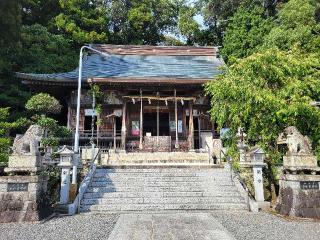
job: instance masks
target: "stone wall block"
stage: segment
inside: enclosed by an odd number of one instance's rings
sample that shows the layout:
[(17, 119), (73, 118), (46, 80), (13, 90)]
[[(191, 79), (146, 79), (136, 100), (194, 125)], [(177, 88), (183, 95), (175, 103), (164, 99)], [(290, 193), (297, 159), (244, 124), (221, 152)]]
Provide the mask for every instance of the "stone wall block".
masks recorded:
[(30, 222), (38, 221), (41, 220), (41, 217), (38, 211), (27, 211), (23, 219), (23, 221)]
[(8, 210), (11, 210), (18, 211), (22, 210), (24, 205), (22, 201), (16, 200), (12, 200), (14, 201), (10, 201), (8, 204)]
[(2, 211), (4, 212), (0, 212), (0, 223), (14, 222), (15, 218), (16, 220), (16, 215), (14, 211)]
[(7, 211), (8, 207), (8, 204), (9, 202), (5, 200), (1, 200), (0, 203), (0, 212), (2, 212)]

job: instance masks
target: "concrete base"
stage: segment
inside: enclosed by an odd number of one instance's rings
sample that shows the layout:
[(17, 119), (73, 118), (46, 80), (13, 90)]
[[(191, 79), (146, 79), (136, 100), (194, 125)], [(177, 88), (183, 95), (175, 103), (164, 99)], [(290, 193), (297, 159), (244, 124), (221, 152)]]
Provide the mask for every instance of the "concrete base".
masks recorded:
[(38, 221), (48, 216), (51, 212), (48, 199), (46, 195), (47, 187), (47, 183), (48, 179), (47, 176), (5, 176), (0, 178), (0, 223), (14, 222), (33, 221)]
[(265, 201), (263, 202), (257, 202), (259, 210), (261, 210), (265, 211), (269, 210), (271, 205), (270, 202)]
[[(276, 209), (280, 214), (297, 217), (320, 218), (320, 191), (319, 187), (320, 183), (320, 175), (301, 175), (285, 174), (280, 181), (280, 190), (279, 194), (278, 203)], [(313, 186), (309, 189), (301, 189), (301, 182), (306, 185)], [(313, 184), (317, 182), (319, 184)]]

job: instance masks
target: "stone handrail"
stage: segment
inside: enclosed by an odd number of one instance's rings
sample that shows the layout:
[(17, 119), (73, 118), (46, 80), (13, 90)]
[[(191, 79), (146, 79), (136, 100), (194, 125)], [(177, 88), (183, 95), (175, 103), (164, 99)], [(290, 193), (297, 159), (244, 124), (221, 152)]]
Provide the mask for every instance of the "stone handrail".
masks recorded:
[(246, 199), (247, 206), (250, 211), (254, 212), (258, 212), (258, 208), (259, 208), (256, 201), (254, 197), (249, 190), (244, 180), (240, 175), (240, 174), (232, 169), (232, 158), (229, 158), (228, 163), (230, 170), (230, 175), (231, 179), (235, 184), (235, 185), (240, 193), (240, 195)]
[(68, 214), (73, 215), (80, 211), (80, 204), (84, 194), (89, 186), (95, 173), (96, 167), (95, 161), (100, 154), (100, 148), (99, 150), (96, 154), (91, 161), (89, 166), (89, 170), (87, 174), (84, 178), (80, 184), (78, 191), (78, 193), (73, 203), (68, 205)]

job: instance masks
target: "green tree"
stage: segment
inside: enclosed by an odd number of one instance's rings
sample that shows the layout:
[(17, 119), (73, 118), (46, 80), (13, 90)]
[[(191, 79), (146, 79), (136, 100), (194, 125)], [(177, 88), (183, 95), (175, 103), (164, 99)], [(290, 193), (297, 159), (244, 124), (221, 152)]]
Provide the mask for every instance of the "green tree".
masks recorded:
[(19, 46), (20, 31), (21, 23), (20, 0), (1, 0), (0, 3), (0, 63), (0, 75), (6, 74), (12, 70), (15, 66), (16, 53), (17, 54), (16, 50)]
[(54, 17), (55, 17), (60, 13), (61, 9), (60, 10), (59, 0), (20, 0), (21, 2), (22, 12), (22, 23), (23, 25), (27, 25), (40, 24), (48, 28), (54, 27), (54, 21), (53, 23)]
[(56, 114), (60, 112), (62, 107), (57, 99), (53, 97), (46, 93), (40, 93), (38, 94), (33, 96), (27, 101), (26, 105), (26, 109), (35, 113), (44, 115), (52, 113), (52, 114)]
[(109, 36), (110, 43), (119, 44), (149, 44), (156, 45), (163, 41), (166, 33), (174, 31), (177, 26), (178, 16), (179, 10), (185, 1), (183, 0), (130, 0), (107, 0), (107, 10), (109, 22), (108, 25), (108, 29), (110, 29), (110, 38)]
[(33, 118), (35, 123), (41, 127), (44, 131), (44, 135), (41, 141), (43, 146), (49, 146), (54, 147), (58, 145), (58, 138), (69, 136), (71, 132), (67, 128), (63, 126), (59, 126), (57, 121), (52, 118), (46, 116), (49, 114), (55, 114), (60, 113), (62, 107), (57, 99), (50, 95), (45, 93), (39, 93), (39, 94), (32, 96), (28, 101), (25, 106), (27, 110), (33, 112), (34, 114)]
[(61, 72), (68, 71), (75, 68), (77, 65), (77, 55), (76, 51), (72, 50), (71, 44), (61, 35), (56, 35), (48, 32), (46, 28), (38, 24), (36, 24), (29, 26), (23, 26), (21, 30), (21, 43), (22, 47), (19, 54), (19, 59), (18, 61), (20, 66), (19, 71), (25, 72), (40, 73), (44, 73)]
[(10, 131), (14, 129), (16, 129), (27, 124), (27, 120), (22, 118), (17, 120), (14, 122), (10, 122), (8, 121), (10, 108), (6, 107), (8, 108), (0, 108), (0, 163), (7, 163), (9, 154), (9, 152), (12, 141), (10, 137)]
[(210, 111), (213, 120), (217, 122), (220, 126), (229, 126), (233, 135), (233, 140), (231, 143), (231, 149), (235, 149), (235, 133), (240, 126), (247, 134), (248, 143), (252, 145), (257, 144), (264, 148), (269, 156), (268, 160), (272, 163), (280, 161), (280, 153), (276, 142), (278, 136), (286, 126), (295, 125), (302, 133), (311, 137), (313, 145), (320, 157), (320, 110), (310, 105), (311, 102), (320, 98), (320, 81), (319, 60), (310, 54), (301, 61), (301, 56), (297, 54), (283, 52), (276, 49), (270, 49), (252, 55), (246, 58), (239, 60), (228, 69), (224, 75), (206, 85), (206, 92), (211, 98), (212, 107)]
[(200, 30), (200, 26), (194, 18), (197, 13), (197, 12), (196, 8), (189, 7), (185, 7), (180, 10), (179, 17), (178, 26), (181, 34), (185, 36), (187, 39), (187, 45), (192, 45), (196, 42), (196, 38), (199, 34)]
[(297, 50), (302, 52), (300, 53), (311, 53), (316, 52), (320, 53), (320, 25), (317, 21), (316, 16), (317, 6), (314, 0), (290, 0), (290, 1), (282, 5), (281, 6), (278, 14), (277, 25), (271, 30), (269, 35), (265, 38), (265, 47), (272, 46), (276, 46), (280, 49), (287, 51), (288, 50)]
[(261, 7), (254, 6), (253, 9), (248, 9), (241, 6), (232, 18), (231, 18), (223, 40), (223, 47), (221, 52), (225, 60), (228, 64), (232, 64), (238, 58), (243, 58), (248, 56), (257, 51), (258, 48), (263, 44), (264, 38), (270, 31), (273, 24), (271, 19), (265, 16), (264, 9)]
[(61, 13), (55, 17), (55, 22), (56, 26), (60, 32), (64, 34), (70, 39), (77, 45), (82, 45), (86, 43), (107, 43), (107, 38), (108, 32), (107, 25), (108, 21), (106, 11), (106, 5), (104, 0), (60, 0)]

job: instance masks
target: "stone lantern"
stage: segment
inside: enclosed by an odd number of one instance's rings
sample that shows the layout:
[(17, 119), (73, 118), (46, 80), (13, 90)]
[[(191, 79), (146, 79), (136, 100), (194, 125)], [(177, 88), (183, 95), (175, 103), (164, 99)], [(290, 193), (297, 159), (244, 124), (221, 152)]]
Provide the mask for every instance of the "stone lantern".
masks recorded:
[(258, 202), (264, 202), (264, 198), (263, 179), (262, 168), (266, 165), (264, 162), (265, 157), (265, 153), (262, 148), (258, 147), (254, 147), (250, 150), (249, 154), (253, 171), (254, 184), (255, 194), (255, 200)]
[(61, 169), (61, 180), (60, 199), (60, 204), (67, 204), (69, 199), (70, 181), (70, 175), (72, 167), (74, 164), (74, 152), (66, 147), (67, 146), (64, 146), (56, 153), (60, 155), (60, 162), (58, 165)]

